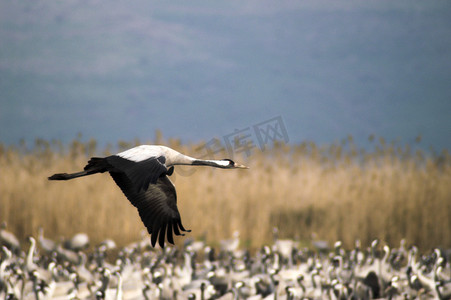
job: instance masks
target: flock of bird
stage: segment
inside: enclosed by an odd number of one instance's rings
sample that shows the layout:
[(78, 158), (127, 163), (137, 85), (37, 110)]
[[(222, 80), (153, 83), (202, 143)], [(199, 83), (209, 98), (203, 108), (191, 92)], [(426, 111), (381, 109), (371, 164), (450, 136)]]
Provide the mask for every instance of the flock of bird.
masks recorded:
[(367, 248), (362, 248), (358, 241), (353, 249), (346, 251), (339, 241), (329, 248), (326, 243), (312, 243), (311, 248), (303, 248), (295, 241), (275, 238), (273, 243), (252, 252), (239, 248), (239, 233), (216, 248), (206, 245), (203, 241), (186, 240), (184, 245), (177, 247), (153, 248), (148, 237), (119, 249), (112, 240), (107, 240), (96, 246), (89, 245), (89, 237), (81, 232), (65, 242), (56, 242), (45, 237), (41, 229), (37, 238), (29, 237), (29, 246), (22, 247), (12, 233), (3, 228), (0, 232), (1, 255), (0, 266), (0, 299), (232, 299), (441, 299), (451, 299), (451, 284), (450, 253), (436, 249), (421, 256), (415, 246), (407, 248), (404, 241), (398, 248), (393, 249), (376, 240)]

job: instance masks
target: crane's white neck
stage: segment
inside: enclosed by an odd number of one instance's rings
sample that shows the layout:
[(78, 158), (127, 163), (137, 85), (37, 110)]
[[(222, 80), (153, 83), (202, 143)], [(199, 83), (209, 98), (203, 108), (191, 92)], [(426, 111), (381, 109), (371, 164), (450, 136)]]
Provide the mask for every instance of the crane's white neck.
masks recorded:
[(229, 161), (221, 160), (208, 160), (198, 159), (191, 157), (183, 155), (176, 157), (178, 158), (166, 165), (183, 165), (204, 166), (208, 166), (221, 168), (225, 168), (229, 165)]
[(230, 162), (226, 160), (201, 160), (197, 159), (193, 161), (192, 165), (199, 165), (210, 166), (215, 167), (224, 168), (229, 166)]

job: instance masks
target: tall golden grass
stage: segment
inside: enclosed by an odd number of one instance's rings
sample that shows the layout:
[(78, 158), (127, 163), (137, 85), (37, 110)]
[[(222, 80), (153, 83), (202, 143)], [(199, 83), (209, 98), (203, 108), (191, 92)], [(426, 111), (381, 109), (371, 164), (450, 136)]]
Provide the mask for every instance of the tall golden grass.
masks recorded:
[[(272, 228), (278, 226), (281, 238), (291, 238), (309, 242), (313, 233), (321, 239), (331, 242), (342, 240), (345, 246), (351, 247), (357, 238), (367, 245), (375, 237), (395, 246), (403, 238), (425, 250), (434, 247), (451, 247), (451, 158), (447, 151), (437, 154), (411, 150), (408, 146), (385, 142), (382, 138), (374, 142), (374, 149), (370, 151), (357, 148), (351, 137), (338, 143), (322, 146), (307, 142), (292, 146), (277, 144), (263, 152), (255, 150), (249, 157), (239, 156), (233, 158), (250, 166), (250, 170), (226, 170), (207, 168), (178, 167), (171, 178), (177, 187), (179, 208), (185, 227), (193, 230), (188, 237), (205, 239), (214, 245), (220, 240), (231, 237), (235, 230), (239, 230), (242, 246), (257, 247), (272, 241)], [(13, 147), (0, 145), (0, 221), (6, 221), (9, 230), (14, 232), (22, 239), (29, 235), (36, 235), (39, 227), (43, 227), (46, 236), (56, 239), (70, 236), (77, 232), (87, 232), (94, 244), (106, 238), (113, 238), (120, 246), (139, 239), (144, 228), (136, 211), (106, 173), (64, 182), (47, 181), (47, 176), (57, 172), (73, 172), (81, 170), (90, 156), (111, 154), (111, 146), (99, 151), (95, 140), (83, 142), (78, 137), (67, 147), (58, 142), (39, 140), (28, 150), (24, 143)], [(182, 144), (177, 139), (163, 140), (160, 135), (155, 143), (162, 143), (189, 155), (198, 156), (203, 144)], [(118, 142), (121, 150), (139, 143)], [(228, 154), (224, 151), (215, 158), (225, 158)], [(182, 243), (185, 238), (177, 238), (177, 243)]]

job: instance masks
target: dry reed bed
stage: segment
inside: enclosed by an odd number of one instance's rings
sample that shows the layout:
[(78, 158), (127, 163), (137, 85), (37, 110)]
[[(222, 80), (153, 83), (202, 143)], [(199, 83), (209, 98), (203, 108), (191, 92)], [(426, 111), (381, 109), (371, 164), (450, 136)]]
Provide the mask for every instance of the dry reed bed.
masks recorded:
[[(354, 145), (350, 139), (339, 144), (319, 147), (311, 142), (293, 146), (277, 145), (264, 152), (255, 151), (250, 157), (234, 157), (237, 161), (249, 164), (251, 170), (225, 170), (202, 168), (177, 167), (172, 179), (177, 187), (179, 208), (185, 227), (194, 230), (188, 236), (194, 238), (204, 237), (212, 244), (231, 236), (235, 230), (240, 230), (243, 246), (256, 247), (271, 241), (273, 227), (278, 227), (282, 238), (293, 238), (308, 242), (312, 234), (329, 241), (342, 240), (348, 248), (359, 238), (365, 245), (375, 238), (379, 238), (394, 246), (403, 238), (425, 250), (435, 246), (451, 247), (451, 157), (445, 150), (441, 155), (426, 154), (393, 144), (388, 145), (381, 139), (372, 152), (366, 153)], [(77, 171), (83, 167), (90, 156), (108, 154), (111, 150), (97, 151), (95, 141), (82, 142), (77, 138), (68, 148), (57, 142), (37, 141), (32, 150), (26, 150), (24, 145), (13, 147), (0, 146), (0, 221), (7, 221), (9, 229), (23, 239), (28, 235), (35, 235), (39, 226), (43, 227), (47, 236), (54, 238), (67, 237), (77, 232), (88, 232), (94, 244), (106, 238), (112, 238), (122, 245), (139, 238), (144, 228), (134, 207), (130, 205), (119, 189), (106, 173), (65, 182), (48, 182), (47, 177), (56, 172)], [(156, 143), (163, 143), (195, 157), (202, 145), (181, 145), (178, 140), (160, 141)], [(129, 143), (121, 142), (119, 148), (130, 147), (140, 142)], [(216, 158), (227, 157), (225, 151)], [(176, 243), (182, 243), (185, 238), (178, 238)]]

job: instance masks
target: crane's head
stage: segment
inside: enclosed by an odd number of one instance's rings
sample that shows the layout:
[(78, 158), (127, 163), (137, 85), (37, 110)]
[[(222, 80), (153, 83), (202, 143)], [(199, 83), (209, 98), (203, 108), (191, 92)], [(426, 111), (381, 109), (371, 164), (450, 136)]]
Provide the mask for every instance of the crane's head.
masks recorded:
[(229, 159), (222, 159), (221, 161), (225, 163), (223, 166), (223, 168), (232, 169), (236, 168), (245, 169), (249, 169), (249, 167), (235, 163), (233, 160)]

